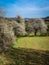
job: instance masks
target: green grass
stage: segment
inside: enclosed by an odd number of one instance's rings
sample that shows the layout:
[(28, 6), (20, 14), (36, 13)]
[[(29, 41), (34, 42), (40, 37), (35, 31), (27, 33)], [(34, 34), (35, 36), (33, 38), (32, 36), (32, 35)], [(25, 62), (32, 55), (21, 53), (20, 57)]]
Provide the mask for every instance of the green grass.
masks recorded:
[(15, 45), (14, 43), (14, 48), (28, 48), (41, 50), (49, 50), (49, 37), (19, 37), (21, 38), (17, 38)]
[[(49, 59), (48, 61), (49, 55), (49, 37), (21, 37), (17, 38), (16, 42), (13, 47), (15, 47), (10, 49), (10, 50), (5, 51), (1, 53), (0, 54), (0, 65), (49, 65)], [(46, 61), (46, 62), (45, 63), (45, 61)]]

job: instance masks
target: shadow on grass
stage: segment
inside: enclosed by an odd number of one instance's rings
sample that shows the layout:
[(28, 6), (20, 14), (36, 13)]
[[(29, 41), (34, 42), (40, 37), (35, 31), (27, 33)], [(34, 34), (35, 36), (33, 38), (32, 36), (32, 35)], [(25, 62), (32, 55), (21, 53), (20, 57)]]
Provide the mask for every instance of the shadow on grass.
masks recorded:
[(48, 35), (35, 35), (37, 36), (33, 35), (28, 35), (24, 36), (16, 36), (20, 38), (21, 37), (49, 37)]
[(1, 53), (0, 54), (1, 56), (3, 54), (5, 58), (5, 60), (1, 62), (5, 62), (4, 63), (0, 65), (5, 65), (3, 64), (8, 65), (49, 65), (49, 51), (36, 50), (32, 49), (18, 48), (12, 48), (9, 50), (5, 51)]

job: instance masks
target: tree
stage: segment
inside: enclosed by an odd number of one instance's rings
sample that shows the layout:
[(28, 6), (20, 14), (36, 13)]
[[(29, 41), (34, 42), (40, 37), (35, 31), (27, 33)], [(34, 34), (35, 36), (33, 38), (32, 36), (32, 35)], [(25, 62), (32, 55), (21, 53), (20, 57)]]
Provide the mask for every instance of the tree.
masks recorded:
[(49, 24), (47, 24), (47, 28), (48, 26), (47, 31), (47, 35), (49, 35)]
[(5, 17), (6, 13), (5, 9), (0, 5), (0, 17)]
[(35, 35), (36, 37), (36, 34), (39, 30), (41, 34), (41, 35), (45, 35), (47, 32), (47, 27), (43, 19), (38, 19), (38, 18), (34, 20), (33, 23), (33, 27)]
[(27, 33), (31, 34), (29, 33), (34, 32), (35, 37), (36, 36), (38, 31), (39, 32), (40, 32), (41, 35), (45, 35), (47, 32), (47, 27), (44, 20), (39, 18), (35, 18), (31, 20), (27, 20), (26, 23), (26, 29)]
[[(0, 21), (0, 49), (4, 50), (9, 49), (15, 41), (16, 40), (13, 30), (12, 23), (11, 25), (10, 21), (6, 20), (5, 18), (1, 18)], [(11, 20), (11, 22), (12, 22), (12, 21)], [(0, 51), (1, 51), (2, 50), (0, 50)]]
[(24, 18), (20, 17), (22, 16), (17, 16), (16, 19), (16, 25), (14, 29), (16, 37), (17, 36), (25, 36), (26, 35), (25, 26), (25, 22)]
[(33, 30), (32, 20), (31, 22), (28, 18), (26, 21), (25, 19), (25, 28), (28, 36)]

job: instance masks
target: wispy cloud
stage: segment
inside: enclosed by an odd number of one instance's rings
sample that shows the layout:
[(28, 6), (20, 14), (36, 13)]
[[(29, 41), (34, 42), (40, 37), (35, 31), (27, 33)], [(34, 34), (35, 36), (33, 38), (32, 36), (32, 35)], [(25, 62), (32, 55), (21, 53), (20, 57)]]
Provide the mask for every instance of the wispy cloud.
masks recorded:
[(17, 15), (18, 14), (22, 15), (24, 17), (40, 17), (49, 16), (49, 0), (0, 0), (0, 4), (6, 9), (7, 15), (5, 16), (12, 17), (13, 17)]
[(19, 6), (15, 3), (16, 4), (11, 4), (6, 8), (8, 9), (6, 9), (8, 14), (7, 15), (8, 17), (10, 13), (11, 15), (10, 16), (12, 17), (17, 15), (18, 14), (25, 16), (26, 15), (31, 16), (29, 15), (34, 15), (35, 14), (37, 16), (42, 14), (39, 13), (43, 13), (45, 11), (49, 11), (49, 6), (44, 7), (40, 7), (33, 5), (29, 4), (21, 6)]

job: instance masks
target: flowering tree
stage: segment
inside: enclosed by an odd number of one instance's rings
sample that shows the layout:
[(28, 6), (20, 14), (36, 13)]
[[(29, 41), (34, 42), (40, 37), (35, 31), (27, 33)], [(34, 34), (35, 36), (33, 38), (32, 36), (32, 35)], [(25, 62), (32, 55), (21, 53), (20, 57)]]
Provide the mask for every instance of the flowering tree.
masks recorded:
[(33, 22), (33, 27), (35, 35), (36, 35), (37, 32), (40, 31), (41, 35), (45, 35), (47, 32), (47, 27), (43, 19), (35, 19)]
[(0, 17), (5, 17), (6, 13), (5, 9), (0, 5)]
[(16, 36), (25, 36), (26, 33), (25, 28), (25, 22), (24, 18), (20, 17), (22, 16), (17, 16), (16, 19), (16, 25), (14, 29), (15, 31)]

